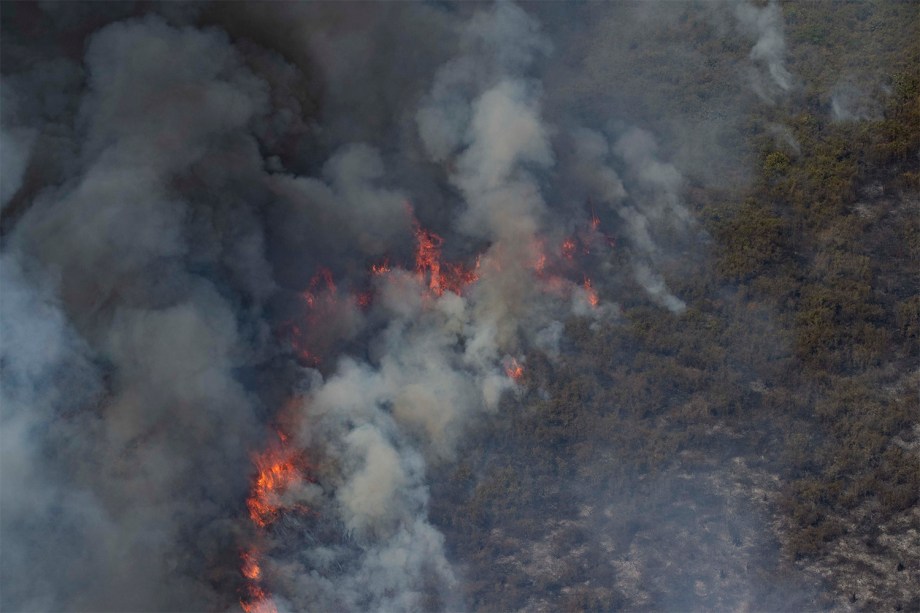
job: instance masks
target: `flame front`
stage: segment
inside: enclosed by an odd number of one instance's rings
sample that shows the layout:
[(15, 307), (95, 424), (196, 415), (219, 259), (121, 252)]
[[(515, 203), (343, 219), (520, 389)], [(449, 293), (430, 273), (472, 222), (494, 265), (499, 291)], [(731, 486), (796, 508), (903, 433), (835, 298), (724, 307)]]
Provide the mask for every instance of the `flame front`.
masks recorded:
[(255, 584), (250, 584), (247, 588), (246, 597), (240, 600), (241, 609), (246, 613), (278, 613), (278, 610), (272, 598), (262, 588)]
[(371, 273), (376, 276), (382, 275), (392, 271), (388, 259), (384, 259), (381, 263), (377, 264), (373, 264), (371, 267)]
[(262, 572), (258, 558), (258, 553), (255, 549), (251, 549), (241, 554), (242, 564), (241, 571), (244, 577), (252, 581), (257, 581), (262, 577)]
[(520, 382), (524, 374), (524, 367), (514, 358), (513, 357), (505, 368), (505, 374), (515, 382)]
[(242, 562), (241, 572), (247, 581), (239, 601), (242, 610), (246, 613), (277, 613), (277, 608), (270, 594), (261, 585), (262, 571), (258, 561), (258, 554), (254, 549), (241, 554)]
[[(262, 563), (271, 525), (284, 513), (305, 508), (291, 504), (286, 493), (306, 481), (306, 466), (303, 453), (291, 446), (285, 433), (278, 430), (278, 439), (252, 458), (256, 473), (246, 502), (250, 519), (258, 534), (258, 545), (241, 553), (241, 575), (247, 581), (239, 599), (245, 613), (276, 613), (277, 609), (272, 596), (265, 586), (266, 573)], [(356, 287), (345, 284), (340, 293), (329, 269), (320, 268), (299, 295), (305, 308), (301, 323), (287, 322), (282, 330), (289, 333), (292, 346), (301, 360), (312, 366), (319, 366), (320, 357), (330, 354), (328, 343), (315, 331), (325, 329), (347, 305), (369, 310), (378, 291), (388, 283), (387, 277), (394, 269), (411, 274), (411, 263), (395, 261), (393, 265), (388, 257), (369, 264), (364, 284)], [(604, 242), (612, 246), (612, 240), (600, 231), (601, 221), (593, 211), (585, 226), (565, 238), (557, 248), (546, 248), (559, 238), (535, 235), (529, 250), (523, 250), (523, 268), (530, 270), (539, 291), (563, 298), (583, 297), (591, 307), (597, 308), (601, 302), (591, 280), (584, 274), (582, 285), (576, 281), (581, 257), (595, 251), (602, 254)], [(408, 213), (414, 222), (414, 270), (423, 297), (441, 297), (447, 291), (460, 296), (483, 275), (499, 273), (509, 251), (493, 244), (481, 272), (479, 255), (472, 267), (463, 263), (445, 262), (442, 258), (443, 237), (424, 227), (414, 216), (411, 205), (407, 203)], [(517, 386), (524, 380), (525, 368), (522, 361), (507, 355), (497, 366)], [(512, 269), (505, 260), (506, 270)]]
[[(262, 452), (254, 455), (253, 460), (256, 470), (249, 496), (246, 502), (250, 518), (256, 528), (263, 531), (278, 518), (282, 510), (293, 508), (303, 510), (302, 506), (285, 504), (281, 497), (290, 488), (304, 482), (305, 461), (302, 453), (290, 446), (288, 437), (283, 431), (277, 430), (278, 442), (272, 443)], [(241, 560), (240, 573), (247, 580), (240, 599), (240, 607), (247, 613), (277, 613), (277, 608), (270, 594), (262, 585), (264, 574), (261, 563), (261, 553), (258, 547), (252, 547), (240, 554)]]
[(424, 228), (416, 221), (415, 229), (416, 245), (415, 263), (416, 273), (423, 282), (427, 279), (427, 285), (430, 292), (436, 296), (441, 296), (446, 291), (450, 291), (461, 296), (465, 288), (479, 279), (479, 257), (475, 267), (471, 269), (461, 264), (441, 264), (441, 247), (443, 243), (443, 239), (435, 233)]
[(283, 444), (270, 447), (262, 453), (255, 456), (254, 461), (258, 472), (250, 495), (247, 501), (247, 505), (251, 519), (258, 527), (264, 527), (277, 517), (280, 507), (278, 496), (291, 486), (301, 482), (302, 478), (300, 470), (297, 464), (298, 454), (284, 445), (286, 438), (279, 434)]
[(599, 298), (596, 292), (593, 288), (590, 278), (585, 277), (583, 286), (586, 293), (587, 300), (592, 307), (596, 308), (599, 304)]

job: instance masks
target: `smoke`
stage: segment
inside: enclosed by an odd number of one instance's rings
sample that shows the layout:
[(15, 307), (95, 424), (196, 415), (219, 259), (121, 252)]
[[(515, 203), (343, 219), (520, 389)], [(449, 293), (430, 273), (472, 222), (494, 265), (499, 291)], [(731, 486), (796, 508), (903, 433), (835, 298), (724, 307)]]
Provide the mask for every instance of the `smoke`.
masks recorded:
[[(271, 176), (269, 184), (284, 208), (280, 215), (285, 221), (287, 240), (294, 244), (307, 240), (319, 251), (339, 259), (349, 255), (382, 256), (391, 245), (408, 235), (410, 228), (410, 218), (406, 213), (407, 195), (378, 184), (384, 175), (384, 166), (379, 152), (363, 142), (344, 146), (325, 163), (322, 173), (325, 181), (299, 176), (279, 173)], [(336, 232), (330, 233), (328, 228), (335, 228)]]
[(766, 82), (755, 73), (752, 73), (752, 85), (759, 96), (766, 100), (772, 100), (777, 89), (781, 93), (789, 91), (793, 86), (793, 76), (784, 66), (785, 42), (782, 24), (782, 13), (779, 4), (773, 1), (765, 6), (759, 7), (747, 2), (736, 4), (735, 14), (741, 27), (756, 41), (750, 52), (750, 59), (757, 64), (762, 65), (771, 81)]
[(790, 153), (796, 156), (801, 155), (801, 147), (799, 143), (796, 139), (791, 129), (787, 126), (773, 123), (767, 125), (767, 131), (773, 138), (775, 144)]
[(621, 221), (632, 261), (633, 277), (652, 299), (677, 314), (686, 308), (685, 303), (671, 293), (658, 269), (667, 256), (654, 235), (671, 233), (688, 234), (695, 226), (691, 214), (681, 202), (680, 194), (684, 183), (684, 178), (673, 164), (660, 161), (657, 157), (657, 145), (651, 134), (639, 128), (633, 127), (626, 130), (611, 145), (602, 133), (584, 128), (575, 128), (568, 137), (572, 153), (565, 165), (584, 191), (583, 197), (609, 208)]
[(327, 589), (302, 586), (295, 591), (310, 595), (312, 605), (322, 608), (344, 603), (351, 608), (424, 609), (425, 585), (434, 582), (447, 600), (457, 579), (445, 556), (443, 538), (427, 520), (426, 463), (452, 459), (458, 439), (478, 413), (496, 409), (502, 391), (513, 386), (499, 365), (503, 351), (513, 351), (521, 340), (519, 324), (528, 316), (526, 305), (533, 294), (524, 277), (545, 207), (528, 167), (544, 168), (552, 163), (549, 142), (539, 114), (536, 92), (510, 71), (527, 65), (527, 49), (536, 47), (533, 20), (517, 7), (503, 4), (472, 16), (464, 35), (473, 54), (486, 42), (495, 62), (482, 77), (469, 72), (458, 77), (471, 62), (466, 54), (449, 62), (435, 75), (435, 83), (417, 116), (420, 134), (433, 163), (453, 159), (448, 177), (464, 197), (457, 224), (463, 234), (492, 243), (481, 259), (479, 283), (465, 297), (452, 293), (428, 296), (416, 276), (398, 270), (377, 279), (378, 308), (387, 324), (371, 341), (369, 361), (340, 360), (333, 375), (311, 389), (305, 402), (310, 437), (305, 445), (324, 448), (331, 474), (318, 473), (320, 482), (338, 482), (325, 500), (312, 502), (320, 514), (336, 516), (362, 552), (358, 561), (327, 577)]
[[(605, 110), (615, 121), (560, 104), (574, 89), (547, 86), (556, 46), (535, 13), (505, 2), (490, 6), (377, 5), (364, 14), (332, 5), (49, 5), (4, 7), (2, 150), (3, 241), (0, 256), (0, 378), (2, 441), (0, 607), (12, 610), (227, 610), (241, 601), (240, 550), (258, 548), (270, 601), (281, 610), (420, 610), (462, 608), (463, 575), (428, 512), (431, 469), (455, 461), (464, 435), (515, 393), (530, 350), (560, 355), (567, 321), (612, 319), (621, 275), (640, 285), (649, 300), (676, 314), (687, 307), (665, 282), (675, 258), (672, 243), (691, 240), (698, 228), (684, 201), (687, 179), (674, 144), (624, 106)], [(279, 497), (284, 513), (266, 530), (256, 530), (246, 516), (253, 460), (275, 429), (307, 456), (305, 475)], [(750, 56), (781, 90), (788, 90), (779, 7), (738, 5), (735, 16), (758, 40)], [(421, 263), (413, 248), (426, 235), (436, 262)]]
[(13, 195), (18, 191), (21, 186), (27, 163), (36, 135), (34, 130), (13, 128), (9, 129), (4, 128), (0, 135), (0, 164), (2, 168), (2, 176), (0, 176), (0, 184), (3, 188), (0, 192), (0, 206), (5, 206)]
[[(266, 107), (265, 89), (242, 66), (227, 38), (219, 32), (172, 28), (157, 18), (108, 25), (92, 37), (86, 53), (87, 89), (72, 115), (75, 158), (64, 182), (40, 190), (4, 242), (3, 257), (3, 573), (4, 607), (16, 610), (198, 608), (226, 606), (207, 581), (208, 571), (236, 538), (226, 529), (246, 488), (247, 456), (258, 420), (256, 400), (242, 386), (235, 371), (249, 364), (263, 344), (262, 324), (239, 301), (257, 301), (272, 289), (256, 228), (240, 229), (237, 240), (222, 240), (220, 225), (247, 225), (232, 205), (212, 210), (211, 227), (174, 187), (181, 175), (218, 150), (247, 149), (238, 131)], [(205, 265), (224, 266), (234, 288), (230, 293), (195, 270)], [(27, 78), (4, 85), (4, 91), (25, 100), (41, 79)]]
[(830, 104), (832, 121), (856, 121), (875, 120), (882, 117), (882, 106), (879, 100), (865, 86), (861, 87), (852, 81), (844, 81), (839, 83), (832, 89)]

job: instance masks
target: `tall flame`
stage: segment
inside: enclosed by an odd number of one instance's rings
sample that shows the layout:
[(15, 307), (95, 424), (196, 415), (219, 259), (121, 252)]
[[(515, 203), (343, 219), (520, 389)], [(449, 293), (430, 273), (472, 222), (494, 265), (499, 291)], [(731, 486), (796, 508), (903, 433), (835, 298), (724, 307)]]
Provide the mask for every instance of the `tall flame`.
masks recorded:
[(416, 243), (415, 262), (416, 275), (425, 283), (426, 279), (429, 291), (436, 296), (441, 296), (446, 290), (461, 296), (466, 287), (479, 279), (479, 257), (474, 268), (468, 268), (462, 264), (441, 263), (441, 247), (444, 241), (440, 236), (433, 232), (424, 228), (416, 221), (415, 230)]
[[(305, 460), (302, 453), (289, 445), (287, 435), (277, 430), (278, 441), (270, 444), (264, 451), (253, 456), (256, 473), (246, 502), (250, 518), (256, 528), (263, 530), (278, 518), (283, 509), (291, 508), (280, 499), (286, 490), (304, 481)], [(257, 547), (252, 547), (240, 554), (241, 560), (240, 572), (246, 581), (240, 600), (240, 607), (247, 613), (277, 613), (277, 608), (269, 592), (262, 585), (264, 574), (261, 563), (261, 553)]]
[(279, 432), (281, 444), (270, 446), (263, 452), (254, 456), (254, 463), (257, 469), (257, 474), (247, 504), (251, 520), (259, 527), (264, 527), (276, 519), (281, 506), (278, 496), (292, 486), (302, 482), (303, 478), (301, 472), (299, 453), (286, 445), (286, 437)]
[[(263, 535), (283, 513), (293, 508), (284, 501), (284, 493), (306, 480), (304, 455), (289, 445), (287, 435), (278, 430), (278, 441), (268, 445), (265, 450), (252, 456), (256, 471), (249, 496), (246, 501), (250, 519), (257, 530)], [(558, 250), (545, 248), (548, 238), (536, 236), (532, 247), (526, 257), (542, 291), (570, 297), (579, 290), (579, 284), (572, 279), (576, 256), (586, 255), (605, 242), (612, 247), (614, 241), (600, 230), (601, 220), (592, 210), (588, 228), (584, 228), (565, 238)], [(343, 300), (351, 300), (364, 309), (372, 304), (376, 284), (345, 297), (340, 296), (330, 270), (321, 267), (301, 295), (307, 311), (302, 327), (293, 323), (287, 324), (293, 346), (302, 360), (315, 365), (319, 363), (315, 350), (323, 355), (323, 346), (317, 347), (311, 331), (322, 325), (322, 319), (335, 313), (343, 304)], [(407, 203), (407, 210), (414, 222), (415, 251), (414, 256), (414, 270), (427, 295), (439, 297), (448, 291), (460, 295), (472, 284), (480, 279), (480, 257), (472, 267), (462, 264), (442, 261), (443, 238), (436, 233), (423, 227), (413, 215), (411, 204)], [(260, 548), (253, 547), (241, 553), (240, 574), (247, 581), (239, 602), (245, 613), (278, 613), (271, 595), (264, 586), (265, 576)], [(503, 364), (505, 375), (517, 384), (524, 380), (525, 366), (514, 357), (507, 357)], [(585, 298), (591, 307), (598, 307), (600, 300), (591, 280), (584, 275), (582, 286)], [(390, 273), (392, 268), (388, 257), (369, 266), (369, 276), (379, 277)], [(489, 270), (501, 270), (501, 250), (493, 249), (490, 253)]]
[(443, 293), (441, 278), (440, 250), (443, 240), (440, 236), (423, 228), (417, 224), (415, 233), (416, 243), (415, 265), (417, 274), (424, 280), (428, 275), (428, 287), (435, 294), (439, 296)]
[(254, 549), (244, 551), (241, 555), (242, 564), (241, 571), (244, 577), (252, 581), (258, 581), (262, 575), (262, 571), (259, 562), (259, 555), (258, 551)]

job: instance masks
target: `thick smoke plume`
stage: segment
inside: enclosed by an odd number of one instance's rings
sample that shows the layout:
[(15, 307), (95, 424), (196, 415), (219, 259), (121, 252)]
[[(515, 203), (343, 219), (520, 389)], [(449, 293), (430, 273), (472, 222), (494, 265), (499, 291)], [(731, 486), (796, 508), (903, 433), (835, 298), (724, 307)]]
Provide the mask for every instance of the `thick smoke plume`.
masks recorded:
[[(563, 112), (542, 77), (553, 72), (553, 25), (511, 2), (487, 6), (378, 5), (165, 5), (49, 4), (3, 6), (0, 360), (2, 446), (0, 608), (11, 610), (386, 610), (459, 609), (463, 575), (450, 559), (444, 537), (428, 518), (429, 468), (454, 461), (464, 433), (517, 390), (531, 348), (557, 355), (566, 320), (616, 318), (615, 289), (637, 283), (651, 303), (678, 313), (687, 305), (668, 285), (669, 242), (697, 231), (682, 198), (686, 180), (674, 146), (626, 114), (601, 121), (591, 113)], [(780, 9), (772, 3), (762, 9), (740, 4), (734, 14), (756, 41), (750, 57), (785, 92), (793, 83), (784, 67)], [(252, 486), (259, 458), (282, 455), (275, 481)]]

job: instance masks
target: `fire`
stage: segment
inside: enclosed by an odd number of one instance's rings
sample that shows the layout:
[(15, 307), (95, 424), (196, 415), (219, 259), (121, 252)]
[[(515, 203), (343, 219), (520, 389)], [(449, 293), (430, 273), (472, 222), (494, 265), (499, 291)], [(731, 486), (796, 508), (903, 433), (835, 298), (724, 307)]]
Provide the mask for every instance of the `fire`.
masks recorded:
[(479, 275), (478, 271), (479, 265), (479, 259), (478, 257), (475, 267), (471, 269), (466, 267), (462, 264), (445, 264), (446, 272), (443, 278), (443, 283), (446, 289), (458, 295), (461, 295), (465, 287), (475, 282), (479, 279)]
[[(246, 503), (250, 519), (262, 538), (259, 546), (241, 552), (240, 574), (246, 582), (240, 597), (240, 604), (245, 613), (277, 613), (275, 602), (264, 584), (266, 574), (262, 564), (262, 551), (267, 540), (263, 537), (283, 513), (306, 508), (292, 505), (284, 499), (285, 493), (307, 480), (304, 454), (290, 444), (286, 434), (278, 429), (277, 440), (252, 457), (256, 471)], [(558, 250), (551, 247), (555, 239), (540, 235), (532, 236), (532, 249), (523, 252), (523, 265), (531, 268), (540, 291), (570, 299), (579, 294), (575, 258), (594, 250), (603, 251), (603, 238), (612, 248), (614, 239), (600, 232), (600, 218), (592, 211), (589, 230), (583, 227), (564, 240)], [(320, 268), (300, 295), (307, 309), (301, 326), (293, 323), (285, 324), (292, 337), (291, 343), (301, 359), (314, 365), (320, 363), (317, 354), (327, 355), (326, 349), (313, 332), (323, 328), (324, 319), (335, 315), (347, 301), (362, 308), (370, 307), (378, 283), (366, 278), (364, 286), (339, 294), (330, 269)], [(442, 261), (443, 237), (423, 227), (412, 215), (411, 205), (406, 205), (414, 221), (414, 270), (425, 295), (439, 297), (448, 291), (459, 295), (480, 278), (480, 258), (472, 265)], [(506, 356), (502, 364), (506, 376), (517, 385), (524, 381), (525, 367), (515, 357)], [(499, 244), (491, 247), (485, 268), (489, 271), (502, 270), (502, 252)], [(590, 278), (584, 276), (582, 286), (585, 298), (592, 308), (598, 308), (600, 300)], [(393, 268), (388, 257), (370, 265), (368, 272), (372, 276), (387, 275)], [(406, 263), (398, 261), (393, 265), (403, 271), (412, 270)]]
[(317, 296), (321, 282), (325, 285), (327, 300), (334, 300), (337, 293), (337, 289), (330, 270), (326, 268), (320, 268), (316, 274), (312, 277), (308, 287), (301, 295), (306, 303), (311, 309), (316, 307), (317, 301)]
[(261, 578), (262, 572), (258, 559), (258, 552), (252, 548), (251, 550), (245, 551), (241, 554), (242, 564), (241, 571), (244, 577), (250, 580), (255, 581)]
[[(279, 498), (287, 489), (304, 481), (305, 460), (302, 453), (289, 445), (289, 436), (279, 429), (276, 433), (279, 441), (269, 444), (264, 451), (253, 456), (256, 471), (246, 503), (251, 521), (258, 529), (263, 530), (279, 517), (282, 510), (290, 507), (282, 502)], [(247, 580), (239, 601), (242, 609), (247, 613), (277, 613), (277, 608), (270, 594), (262, 585), (264, 574), (260, 560), (261, 554), (257, 547), (252, 547), (240, 553), (241, 562), (240, 573)]]
[(258, 585), (250, 584), (247, 589), (245, 598), (240, 598), (240, 606), (245, 613), (278, 613), (278, 610), (271, 597)]
[(371, 267), (371, 273), (376, 276), (382, 275), (387, 273), (391, 271), (391, 268), (388, 259), (384, 259), (381, 263), (377, 264), (373, 264)]
[(286, 445), (287, 437), (279, 432), (280, 445), (274, 445), (254, 457), (257, 472), (247, 504), (251, 520), (259, 527), (265, 527), (278, 517), (280, 506), (277, 497), (290, 487), (303, 481), (301, 470), (301, 454)]
[(563, 242), (561, 248), (562, 256), (566, 259), (571, 261), (575, 255), (576, 246), (575, 242), (573, 238), (566, 238)]
[(277, 609), (269, 594), (260, 584), (263, 574), (259, 560), (259, 553), (257, 549), (253, 548), (241, 553), (241, 573), (248, 581), (242, 591), (243, 594), (239, 600), (241, 608), (247, 613), (277, 613)]
[(515, 358), (511, 358), (510, 362), (505, 368), (505, 372), (507, 376), (516, 382), (519, 382), (522, 378), (524, 374), (524, 368)]
[(429, 279), (428, 284), (430, 290), (439, 296), (444, 292), (441, 285), (440, 260), (440, 250), (443, 240), (440, 236), (423, 228), (417, 224), (415, 234), (417, 244), (416, 251), (416, 271), (420, 278), (424, 279), (427, 273)]
[(441, 296), (447, 290), (461, 296), (465, 287), (479, 280), (479, 257), (474, 268), (469, 268), (461, 264), (441, 264), (441, 247), (443, 243), (443, 239), (435, 233), (424, 228), (416, 222), (415, 236), (417, 245), (415, 256), (415, 264), (416, 274), (424, 283), (427, 278), (427, 285), (430, 292), (436, 296)]
[(586, 293), (587, 299), (590, 305), (595, 308), (599, 305), (599, 298), (596, 292), (593, 288), (591, 280), (585, 276), (583, 286)]

